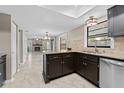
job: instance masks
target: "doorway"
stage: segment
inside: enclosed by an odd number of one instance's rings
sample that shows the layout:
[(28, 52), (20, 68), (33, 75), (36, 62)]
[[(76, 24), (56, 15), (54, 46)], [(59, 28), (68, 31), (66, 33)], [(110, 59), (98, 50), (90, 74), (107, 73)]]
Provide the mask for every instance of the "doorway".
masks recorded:
[(17, 25), (13, 22), (10, 24), (12, 24), (11, 27), (11, 66), (12, 78), (14, 76), (17, 70), (17, 45), (16, 38), (17, 34), (16, 36)]

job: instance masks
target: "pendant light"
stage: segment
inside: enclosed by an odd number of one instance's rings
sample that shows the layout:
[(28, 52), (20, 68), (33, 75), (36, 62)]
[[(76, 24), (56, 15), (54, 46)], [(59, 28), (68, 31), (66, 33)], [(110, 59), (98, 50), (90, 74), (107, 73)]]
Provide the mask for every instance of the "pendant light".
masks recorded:
[(88, 20), (86, 22), (87, 27), (88, 26), (92, 26), (97, 24), (97, 18), (93, 17), (95, 16), (90, 16)]
[(50, 40), (51, 39), (47, 31), (46, 34), (44, 37), (45, 40)]

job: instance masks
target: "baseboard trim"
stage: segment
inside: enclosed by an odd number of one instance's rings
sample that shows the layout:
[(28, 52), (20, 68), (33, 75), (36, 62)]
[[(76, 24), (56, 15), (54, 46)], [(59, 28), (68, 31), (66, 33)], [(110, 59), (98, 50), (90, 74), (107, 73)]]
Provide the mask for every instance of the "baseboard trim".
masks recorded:
[(20, 69), (17, 69), (17, 72), (20, 72)]
[(4, 84), (6, 84), (10, 83), (14, 81), (14, 78), (7, 80), (5, 80)]

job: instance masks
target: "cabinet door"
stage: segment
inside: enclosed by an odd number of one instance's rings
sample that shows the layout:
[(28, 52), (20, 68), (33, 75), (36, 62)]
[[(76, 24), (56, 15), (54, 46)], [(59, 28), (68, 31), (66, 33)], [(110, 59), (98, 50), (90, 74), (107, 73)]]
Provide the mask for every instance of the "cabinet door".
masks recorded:
[(93, 62), (88, 60), (85, 60), (85, 77), (89, 80), (96, 84), (98, 83), (98, 67), (97, 62)]
[(6, 67), (5, 63), (1, 63), (0, 66), (0, 83), (3, 83), (5, 81), (6, 77), (6, 69), (5, 65)]
[(80, 60), (79, 55), (81, 54), (77, 53), (75, 59), (75, 63), (74, 67), (76, 67), (75, 71), (78, 73), (80, 69), (79, 70), (80, 62), (79, 58)]
[(108, 35), (111, 36), (115, 37), (116, 36), (123, 36), (124, 34), (124, 24), (123, 26), (124, 22), (123, 19), (124, 21), (124, 5), (118, 5), (113, 7), (109, 9), (108, 10), (108, 31), (109, 31)]
[(48, 78), (51, 79), (58, 77), (62, 75), (62, 59), (61, 55), (53, 55), (49, 56), (48, 60), (49, 60), (47, 64), (48, 70)]
[(74, 69), (74, 63), (73, 54), (69, 53), (67, 54), (63, 54), (63, 75), (68, 74), (73, 72), (74, 71), (73, 67)]
[(108, 36), (111, 36), (109, 37), (113, 36), (114, 26), (114, 8), (110, 8), (110, 10), (109, 8), (107, 12), (108, 14)]
[(78, 62), (77, 66), (78, 64), (77, 69), (77, 73), (78, 73), (83, 76), (85, 76), (85, 68), (84, 63), (83, 54), (79, 54), (78, 59), (78, 60), (77, 64)]
[(124, 20), (123, 22), (124, 18), (124, 5), (118, 5), (114, 7), (114, 31), (113, 29), (114, 33), (113, 31), (113, 36), (119, 36), (124, 35)]
[(79, 69), (80, 67), (79, 73), (83, 76), (85, 76), (85, 71), (86, 69), (84, 64), (84, 60), (83, 59), (81, 60), (80, 61)]
[(74, 63), (73, 68), (74, 72), (77, 72), (78, 66), (78, 53), (73, 53), (73, 61)]

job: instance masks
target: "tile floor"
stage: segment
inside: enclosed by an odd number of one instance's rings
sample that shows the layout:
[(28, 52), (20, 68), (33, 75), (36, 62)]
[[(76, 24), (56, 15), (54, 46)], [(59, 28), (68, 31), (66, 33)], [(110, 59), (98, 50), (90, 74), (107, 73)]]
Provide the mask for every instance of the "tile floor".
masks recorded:
[(16, 74), (14, 78), (13, 82), (5, 84), (1, 87), (6, 88), (96, 88), (96, 86), (95, 86), (80, 76), (76, 74), (71, 74), (54, 80), (47, 84), (45, 84), (43, 79), (42, 72), (42, 67), (43, 69), (42, 62), (43, 64), (42, 58), (42, 54), (40, 53), (32, 53), (31, 55), (31, 52), (28, 56), (27, 62), (22, 66), (21, 65), (20, 72), (16, 73)]

